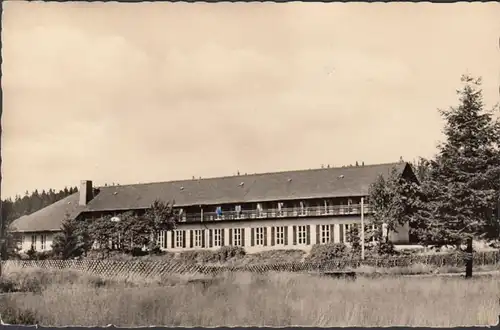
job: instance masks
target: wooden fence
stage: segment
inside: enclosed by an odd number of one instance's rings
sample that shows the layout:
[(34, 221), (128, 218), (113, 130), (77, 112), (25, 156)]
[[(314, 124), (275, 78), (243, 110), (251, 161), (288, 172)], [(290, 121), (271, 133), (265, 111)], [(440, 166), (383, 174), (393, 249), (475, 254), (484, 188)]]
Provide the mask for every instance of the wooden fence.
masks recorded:
[[(465, 267), (465, 261), (463, 255), (457, 254), (447, 254), (443, 255), (423, 255), (369, 259), (362, 261), (358, 259), (340, 259), (322, 263), (310, 262), (292, 262), (240, 265), (236, 266), (220, 265), (205, 265), (172, 260), (149, 261), (145, 260), (118, 261), (112, 260), (7, 260), (2, 263), (7, 272), (9, 268), (71, 269), (102, 276), (126, 278), (132, 277), (151, 278), (159, 278), (173, 274), (216, 274), (224, 272), (248, 272), (263, 273), (272, 271), (277, 272), (293, 272), (332, 271), (350, 268), (356, 268), (362, 265), (387, 268), (392, 267), (406, 267), (416, 264), (423, 264), (441, 267), (445, 266), (452, 267)], [(496, 265), (500, 263), (500, 251), (474, 253), (473, 257), (475, 266), (482, 265)]]

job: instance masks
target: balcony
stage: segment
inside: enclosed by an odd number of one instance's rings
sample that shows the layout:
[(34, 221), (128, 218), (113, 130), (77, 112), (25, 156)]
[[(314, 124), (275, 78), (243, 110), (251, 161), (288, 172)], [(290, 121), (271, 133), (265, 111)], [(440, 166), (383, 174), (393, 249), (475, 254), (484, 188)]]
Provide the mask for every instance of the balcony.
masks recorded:
[[(256, 219), (272, 219), (279, 218), (302, 217), (318, 217), (350, 215), (361, 215), (361, 204), (351, 204), (353, 205), (320, 206), (313, 207), (295, 208), (270, 209), (262, 210), (243, 210), (239, 212), (235, 211), (223, 211), (221, 215), (219, 215), (215, 212), (203, 212), (203, 221), (216, 221), (233, 220)], [(201, 221), (201, 213), (183, 214), (182, 221), (191, 222), (197, 222)], [(364, 214), (370, 213), (370, 206), (365, 203), (364, 208)]]

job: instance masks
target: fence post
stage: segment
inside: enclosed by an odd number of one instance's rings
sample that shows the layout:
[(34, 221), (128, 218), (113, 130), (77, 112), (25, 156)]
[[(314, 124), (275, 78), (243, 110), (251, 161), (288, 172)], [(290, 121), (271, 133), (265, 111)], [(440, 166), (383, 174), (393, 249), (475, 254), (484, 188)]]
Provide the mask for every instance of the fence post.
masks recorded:
[(465, 276), (466, 278), (470, 278), (472, 277), (473, 269), (473, 250), (472, 237), (469, 237), (467, 240), (466, 260), (466, 272)]

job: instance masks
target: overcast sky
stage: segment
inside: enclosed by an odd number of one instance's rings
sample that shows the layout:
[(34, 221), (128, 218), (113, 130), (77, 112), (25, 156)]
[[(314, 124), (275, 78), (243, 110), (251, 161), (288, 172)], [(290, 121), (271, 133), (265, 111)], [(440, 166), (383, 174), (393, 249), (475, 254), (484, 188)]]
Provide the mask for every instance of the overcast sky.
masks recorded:
[(407, 160), (433, 154), (443, 126), (436, 109), (457, 104), (455, 90), (460, 87), (460, 75), (467, 72), (484, 77), (485, 102), (490, 106), (499, 101), (500, 65), (500, 3), (421, 4), (399, 3), (384, 4), (258, 3), (219, 4), (153, 3), (122, 4), (114, 3), (37, 3), (5, 2), (2, 35), (4, 108), (2, 149), (3, 197), (37, 189), (62, 188), (66, 185), (78, 185), (81, 179), (91, 179), (97, 184), (117, 182), (122, 184), (215, 176), (294, 169), (319, 168), (321, 164), (342, 165), (362, 161), (366, 164), (397, 161), (401, 155)]

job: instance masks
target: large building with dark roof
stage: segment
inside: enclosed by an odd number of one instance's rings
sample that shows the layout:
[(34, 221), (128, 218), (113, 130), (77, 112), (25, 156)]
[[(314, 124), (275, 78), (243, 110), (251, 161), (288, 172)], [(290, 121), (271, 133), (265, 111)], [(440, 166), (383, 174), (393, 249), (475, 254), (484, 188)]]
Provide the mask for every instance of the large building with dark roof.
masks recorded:
[[(63, 220), (67, 217), (78, 219), (99, 217), (105, 215), (119, 216), (122, 212), (146, 210), (157, 198), (166, 202), (175, 201), (174, 207), (181, 210), (180, 222), (175, 230), (161, 233), (158, 238), (160, 246), (164, 249), (176, 252), (192, 249), (214, 249), (225, 245), (242, 246), (250, 253), (270, 249), (307, 249), (313, 245), (331, 242), (345, 243), (350, 226), (361, 223), (361, 216), (370, 217), (369, 188), (379, 175), (387, 176), (394, 167), (398, 174), (413, 180), (415, 176), (409, 163), (395, 163), (293, 171), (152, 183), (98, 187), (93, 187), (91, 181), (82, 181), (78, 192), (43, 209), (13, 221), (12, 230), (20, 234), (23, 250), (27, 250), (34, 246), (36, 250), (47, 250), (51, 248), (52, 238), (60, 229)], [(409, 229), (407, 225), (390, 234), (390, 239), (395, 243), (403, 244), (409, 242)]]

